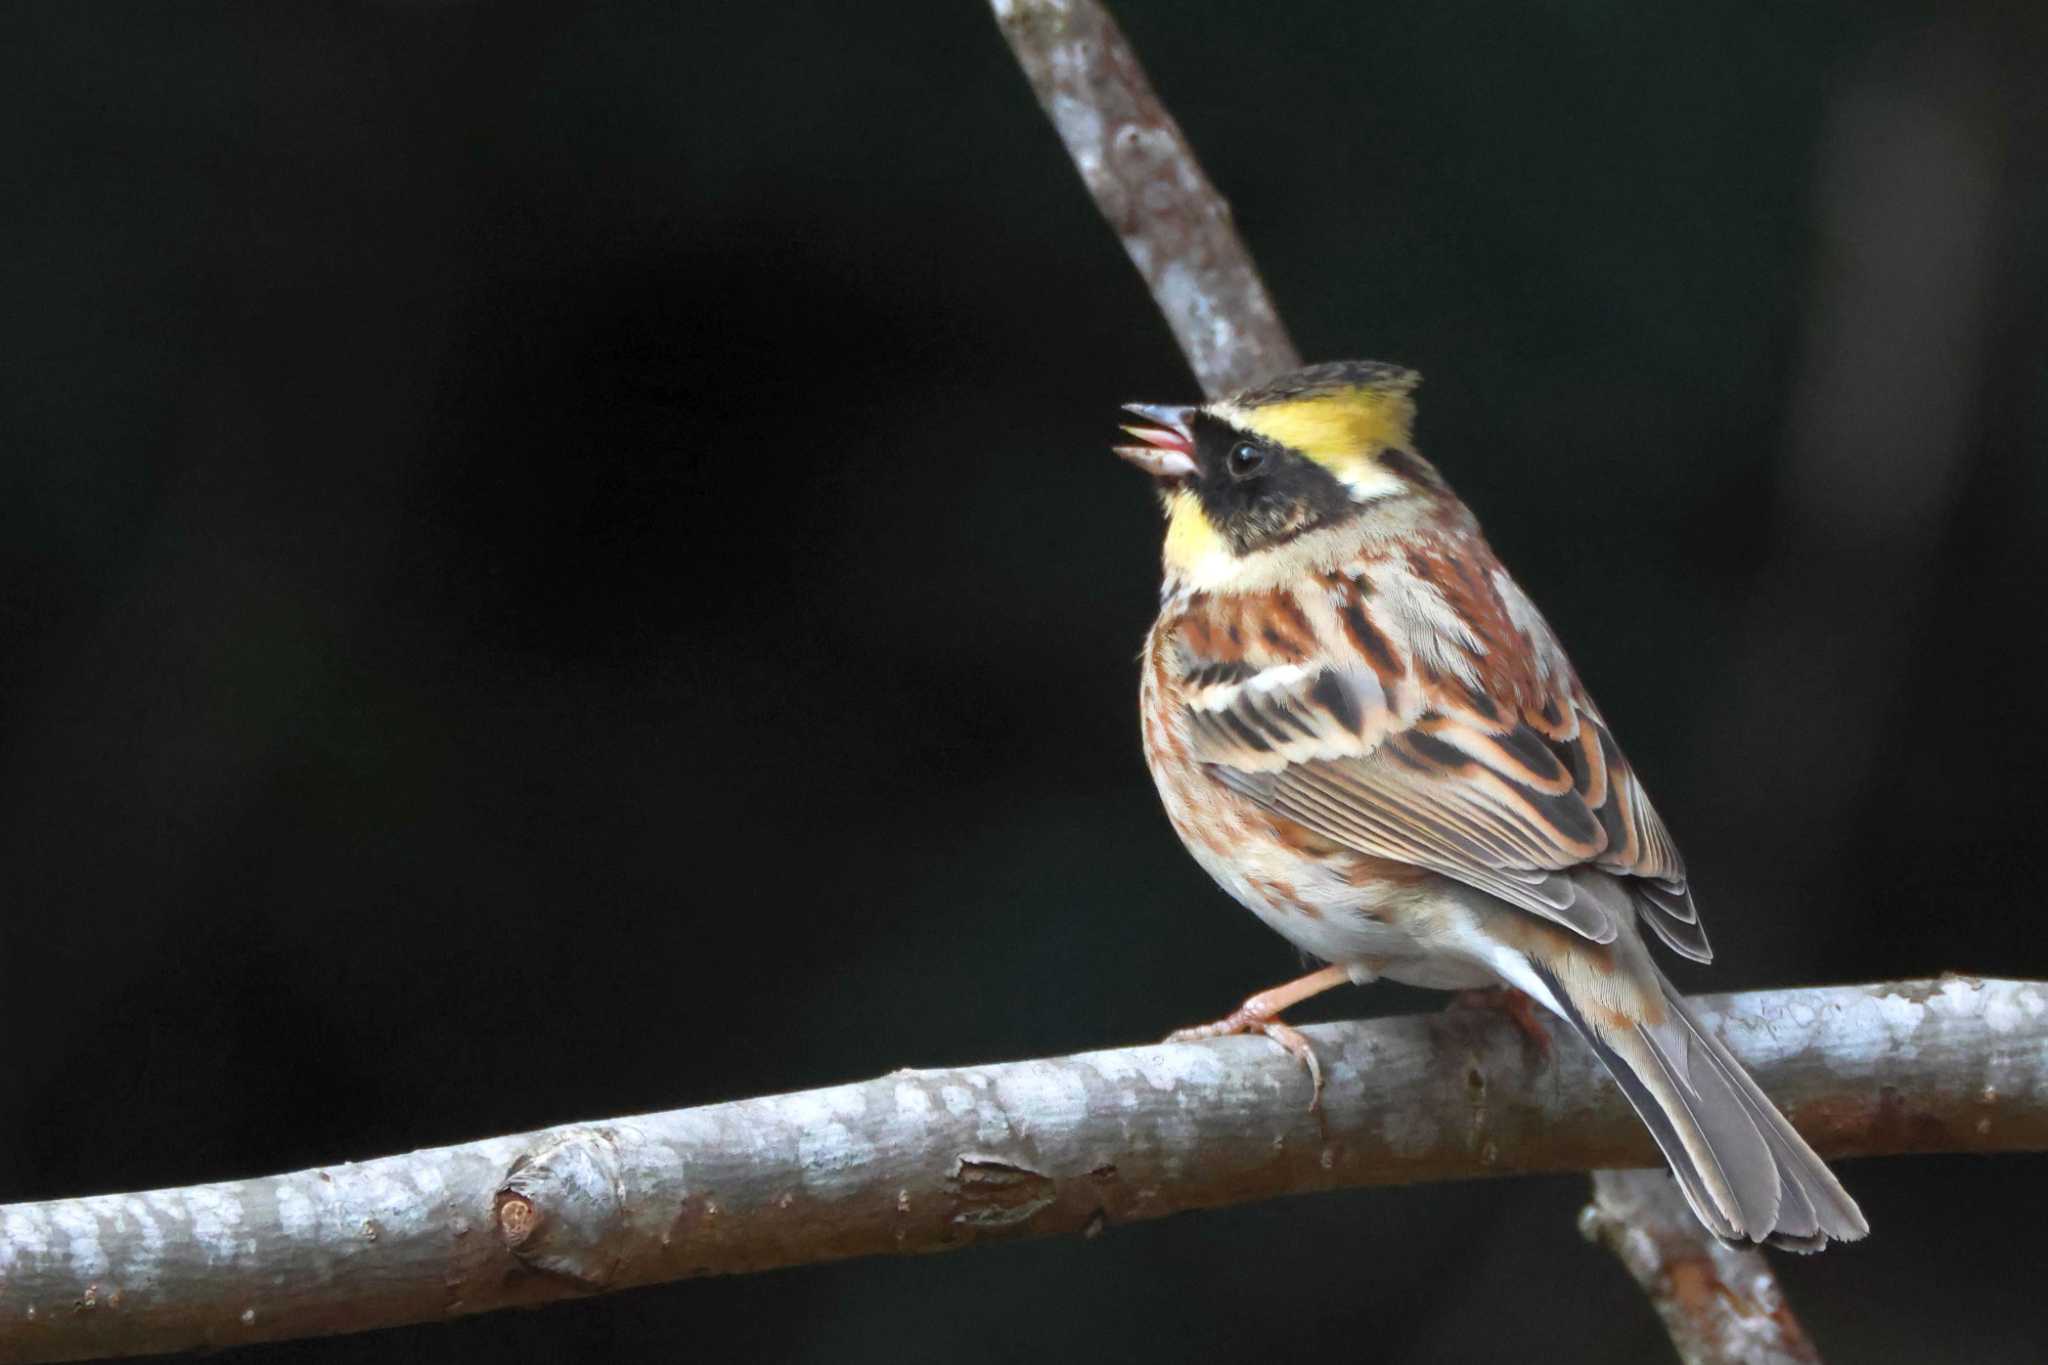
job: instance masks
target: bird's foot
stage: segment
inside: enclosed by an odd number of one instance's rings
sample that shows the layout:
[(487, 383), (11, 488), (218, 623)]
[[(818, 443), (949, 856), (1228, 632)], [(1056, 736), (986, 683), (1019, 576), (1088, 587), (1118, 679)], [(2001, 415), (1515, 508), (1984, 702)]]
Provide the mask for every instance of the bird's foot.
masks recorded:
[(1547, 1027), (1533, 998), (1519, 989), (1504, 986), (1457, 992), (1453, 999), (1452, 1007), (1494, 1010), (1506, 1015), (1520, 1033), (1533, 1044), (1546, 1060), (1551, 1056), (1552, 1041)]
[(1331, 966), (1253, 996), (1231, 1014), (1213, 1023), (1178, 1030), (1168, 1036), (1166, 1042), (1190, 1042), (1238, 1034), (1258, 1033), (1274, 1041), (1306, 1067), (1312, 1082), (1311, 1112), (1320, 1108), (1323, 1080), (1320, 1062), (1306, 1037), (1279, 1018), (1281, 1012), (1300, 1001), (1344, 983), (1348, 979), (1345, 967)]
[(1168, 1035), (1164, 1041), (1171, 1043), (1199, 1041), (1238, 1034), (1259, 1034), (1271, 1039), (1306, 1067), (1312, 1083), (1311, 1112), (1319, 1108), (1324, 1083), (1319, 1060), (1308, 1040), (1299, 1030), (1275, 1017), (1262, 1017), (1245, 1008), (1241, 1008), (1225, 1018), (1209, 1024), (1179, 1029)]

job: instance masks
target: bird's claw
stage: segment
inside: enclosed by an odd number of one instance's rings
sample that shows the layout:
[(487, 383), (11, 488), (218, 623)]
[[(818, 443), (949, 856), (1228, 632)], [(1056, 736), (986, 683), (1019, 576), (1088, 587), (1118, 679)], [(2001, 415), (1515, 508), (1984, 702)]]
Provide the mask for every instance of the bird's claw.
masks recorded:
[(1453, 1001), (1453, 1008), (1489, 1009), (1504, 1014), (1524, 1037), (1533, 1044), (1542, 1058), (1548, 1060), (1552, 1051), (1552, 1040), (1534, 1000), (1524, 992), (1511, 986), (1458, 991)]
[(1223, 1019), (1209, 1024), (1178, 1029), (1163, 1040), (1169, 1043), (1191, 1042), (1241, 1034), (1260, 1034), (1272, 1040), (1305, 1066), (1312, 1081), (1311, 1113), (1319, 1110), (1324, 1081), (1319, 1059), (1306, 1037), (1298, 1030), (1279, 1019), (1261, 1016), (1242, 1009)]

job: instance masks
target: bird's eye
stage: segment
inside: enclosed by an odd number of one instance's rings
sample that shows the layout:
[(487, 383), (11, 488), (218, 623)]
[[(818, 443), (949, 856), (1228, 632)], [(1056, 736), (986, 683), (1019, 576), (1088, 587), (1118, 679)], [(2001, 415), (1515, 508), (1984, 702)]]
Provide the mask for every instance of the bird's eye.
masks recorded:
[(1230, 451), (1227, 462), (1230, 474), (1238, 478), (1247, 478), (1258, 472), (1266, 463), (1267, 451), (1255, 442), (1246, 441), (1237, 443)]

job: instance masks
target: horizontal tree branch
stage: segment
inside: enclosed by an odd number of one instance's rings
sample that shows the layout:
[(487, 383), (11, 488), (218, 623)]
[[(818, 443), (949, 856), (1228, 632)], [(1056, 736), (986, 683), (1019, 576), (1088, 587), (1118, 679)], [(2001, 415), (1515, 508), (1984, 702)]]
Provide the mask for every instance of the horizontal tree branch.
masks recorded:
[[(50, 1361), (221, 1346), (421, 1322), (649, 1283), (870, 1255), (950, 1250), (996, 1240), (1099, 1232), (1123, 1223), (1312, 1190), (1657, 1163), (1653, 1145), (1596, 1060), (1563, 1033), (1546, 1060), (1495, 1010), (1455, 1009), (1435, 1014), (1308, 1027), (1328, 1080), (1322, 1109), (1311, 1113), (1303, 1068), (1262, 1038), (1154, 1045), (955, 1070), (905, 1071), (859, 1084), (559, 1128), (259, 1179), (0, 1208), (0, 1362)], [(1952, 977), (1931, 981), (1763, 992), (1699, 1000), (1703, 1015), (1824, 1155), (2048, 1149), (2048, 983)]]

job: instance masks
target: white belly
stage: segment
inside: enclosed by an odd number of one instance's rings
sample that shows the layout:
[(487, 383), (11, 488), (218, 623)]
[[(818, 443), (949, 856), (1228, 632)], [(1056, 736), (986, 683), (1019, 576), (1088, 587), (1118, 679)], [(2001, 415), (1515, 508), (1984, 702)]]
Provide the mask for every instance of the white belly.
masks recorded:
[[(1274, 845), (1255, 844), (1233, 856), (1220, 855), (1197, 840), (1183, 840), (1197, 861), (1226, 892), (1300, 949), (1321, 960), (1353, 969), (1354, 981), (1381, 977), (1433, 989), (1475, 989), (1501, 984), (1497, 973), (1467, 953), (1469, 913), (1463, 888), (1436, 881), (1379, 894), (1344, 881), (1315, 860)], [(1291, 899), (1270, 894), (1276, 885), (1293, 891)]]

